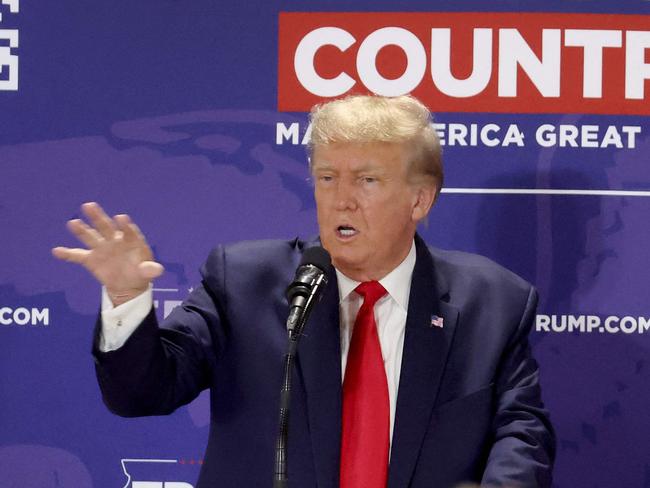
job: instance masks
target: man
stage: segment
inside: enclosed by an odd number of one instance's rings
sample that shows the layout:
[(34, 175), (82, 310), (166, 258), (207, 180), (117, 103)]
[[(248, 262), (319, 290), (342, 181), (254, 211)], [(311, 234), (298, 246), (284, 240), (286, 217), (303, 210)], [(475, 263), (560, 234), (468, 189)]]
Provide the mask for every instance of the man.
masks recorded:
[[(449, 487), (467, 481), (499, 486), (550, 487), (555, 445), (553, 431), (540, 397), (537, 366), (526, 339), (535, 315), (537, 294), (529, 284), (485, 258), (428, 248), (416, 233), (416, 225), (426, 217), (442, 185), (440, 146), (427, 109), (412, 97), (355, 96), (318, 106), (311, 113), (310, 165), (314, 181), (321, 244), (331, 255), (335, 271), (299, 345), (289, 432), (289, 478), (292, 487), (392, 488)], [(125, 214), (110, 218), (94, 202), (82, 206), (93, 227), (74, 219), (68, 227), (89, 249), (54, 248), (56, 257), (83, 264), (104, 286), (103, 308), (94, 349), (98, 378), (106, 404), (113, 412), (126, 416), (165, 414), (194, 399), (204, 388), (211, 388), (211, 433), (198, 486), (268, 486), (272, 477), (282, 359), (286, 336), (284, 324), (288, 309), (283, 293), (305, 249), (319, 242), (251, 241), (214, 249), (202, 269), (203, 283), (158, 327), (152, 308), (150, 281), (163, 272), (135, 224)]]

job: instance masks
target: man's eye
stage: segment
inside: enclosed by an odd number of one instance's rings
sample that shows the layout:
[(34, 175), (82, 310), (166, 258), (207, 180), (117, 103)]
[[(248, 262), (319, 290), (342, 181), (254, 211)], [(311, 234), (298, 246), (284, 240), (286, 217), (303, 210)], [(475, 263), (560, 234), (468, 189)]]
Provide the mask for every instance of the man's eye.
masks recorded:
[(331, 182), (333, 179), (333, 177), (329, 175), (321, 175), (318, 177), (319, 181), (326, 182)]
[(376, 178), (368, 176), (364, 177), (362, 177), (362, 181), (365, 183), (373, 183), (377, 181)]

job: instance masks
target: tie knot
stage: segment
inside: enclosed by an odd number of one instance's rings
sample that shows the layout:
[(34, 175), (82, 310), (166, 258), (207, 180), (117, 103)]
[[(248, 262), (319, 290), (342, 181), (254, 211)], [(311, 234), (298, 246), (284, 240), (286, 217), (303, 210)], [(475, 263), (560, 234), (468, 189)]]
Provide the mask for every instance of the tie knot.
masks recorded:
[(387, 293), (385, 289), (379, 282), (375, 281), (367, 281), (369, 282), (364, 282), (358, 285), (355, 290), (357, 293), (364, 297), (364, 305), (372, 306), (373, 307), (376, 302)]

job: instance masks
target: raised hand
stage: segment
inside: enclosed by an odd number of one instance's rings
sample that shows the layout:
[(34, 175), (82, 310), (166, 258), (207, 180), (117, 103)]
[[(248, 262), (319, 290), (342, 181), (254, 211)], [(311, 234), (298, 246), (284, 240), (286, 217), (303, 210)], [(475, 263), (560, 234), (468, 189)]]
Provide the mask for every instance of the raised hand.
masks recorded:
[(146, 291), (150, 282), (163, 273), (164, 269), (162, 265), (154, 261), (151, 250), (136, 224), (126, 214), (116, 215), (112, 220), (96, 202), (83, 203), (81, 209), (92, 225), (87, 224), (81, 219), (70, 220), (66, 226), (88, 249), (77, 248), (57, 247), (52, 249), (53, 255), (59, 259), (83, 265), (105, 287), (115, 307)]

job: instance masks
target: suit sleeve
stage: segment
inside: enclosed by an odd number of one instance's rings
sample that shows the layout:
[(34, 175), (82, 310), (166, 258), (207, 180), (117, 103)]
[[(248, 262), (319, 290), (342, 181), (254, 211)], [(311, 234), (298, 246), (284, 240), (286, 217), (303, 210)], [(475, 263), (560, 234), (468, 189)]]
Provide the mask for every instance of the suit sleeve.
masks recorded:
[(519, 324), (509, 341), (497, 374), (497, 404), (493, 427), (493, 441), (482, 480), (482, 486), (525, 487), (543, 488), (551, 486), (551, 476), (555, 453), (555, 435), (547, 411), (542, 403), (538, 364), (532, 356), (528, 336), (535, 318), (538, 295), (531, 286)]
[(99, 332), (101, 328), (101, 315), (98, 319), (93, 347), (93, 353), (98, 381), (105, 403), (112, 412), (125, 417), (167, 414), (190, 402), (213, 383), (212, 373), (219, 351), (225, 341), (224, 322), (222, 318), (225, 314), (225, 300), (223, 292), (223, 275), (224, 253), (222, 248), (217, 248), (211, 254), (201, 271), (203, 278), (201, 285), (194, 289), (185, 301), (172, 312), (159, 327), (153, 307), (147, 316), (123, 345), (114, 351), (102, 352), (99, 348)]

